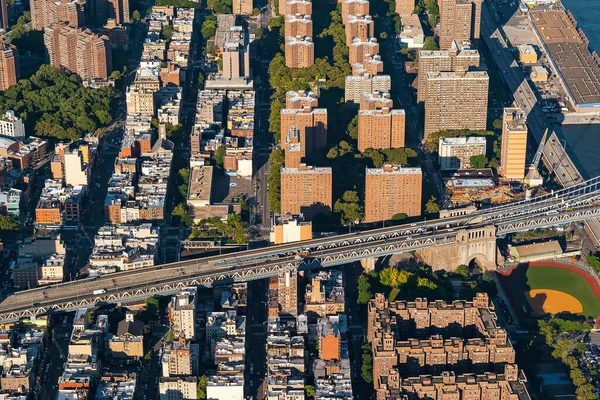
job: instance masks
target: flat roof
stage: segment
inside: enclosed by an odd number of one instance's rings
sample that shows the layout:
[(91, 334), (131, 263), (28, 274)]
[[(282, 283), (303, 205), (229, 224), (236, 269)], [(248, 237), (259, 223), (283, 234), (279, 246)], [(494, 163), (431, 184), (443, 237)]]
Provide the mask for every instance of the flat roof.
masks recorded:
[(191, 169), (190, 176), (188, 196), (188, 200), (203, 200), (210, 203), (210, 197), (212, 184), (213, 168), (212, 166), (202, 166), (200, 167), (194, 167)]
[(551, 241), (547, 242), (537, 243), (526, 245), (514, 246), (510, 249), (516, 251), (519, 257), (526, 257), (538, 255), (549, 254), (561, 254), (563, 251), (558, 241)]
[(600, 68), (594, 57), (590, 52), (587, 44), (580, 36), (574, 24), (569, 18), (566, 12), (561, 10), (544, 10), (530, 13), (534, 26), (549, 52), (551, 57), (563, 78), (573, 99), (576, 104), (585, 104), (600, 103)]

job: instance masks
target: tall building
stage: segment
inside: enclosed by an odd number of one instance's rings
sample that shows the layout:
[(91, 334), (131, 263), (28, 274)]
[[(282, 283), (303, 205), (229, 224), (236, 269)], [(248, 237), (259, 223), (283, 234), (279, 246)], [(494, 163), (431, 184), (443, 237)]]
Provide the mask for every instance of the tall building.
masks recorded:
[(463, 49), (459, 49), (457, 44), (453, 43), (451, 50), (429, 51), (419, 51), (417, 86), (417, 101), (421, 102), (425, 101), (426, 93), (426, 77), (428, 72), (454, 72), (467, 71), (473, 68), (479, 67), (480, 63), (480, 55), (477, 50)]
[(320, 213), (330, 214), (332, 208), (332, 172), (331, 168), (307, 166), (306, 164), (301, 164), (296, 168), (282, 168), (281, 173), (281, 212), (284, 213), (298, 214), (302, 213), (309, 220), (316, 215)]
[(253, 13), (253, 0), (233, 0), (232, 5), (232, 13), (236, 15), (252, 15)]
[(471, 168), (470, 158), (473, 156), (482, 155), (486, 155), (486, 138), (482, 137), (465, 137), (449, 138), (439, 137), (438, 153), (440, 168), (442, 170), (454, 170)]
[(64, 157), (64, 176), (65, 184), (73, 186), (79, 186), (88, 185), (88, 169), (84, 162), (82, 153), (78, 149), (71, 152), (65, 152)]
[(366, 73), (355, 76), (347, 76), (345, 79), (345, 101), (355, 103), (356, 105), (360, 104), (363, 93), (369, 93), (377, 91), (380, 92), (389, 92), (391, 88), (391, 77), (388, 75), (382, 75), (372, 76)]
[(313, 37), (313, 22), (310, 15), (294, 14), (296, 15), (286, 15), (285, 20), (285, 37), (295, 37), (299, 36), (304, 37)]
[(46, 49), (46, 57), (48, 62), (53, 66), (66, 69), (80, 76), (82, 80), (97, 79), (107, 79), (112, 71), (112, 51), (110, 41), (107, 36), (102, 36), (92, 33), (89, 29), (84, 30), (70, 27), (64, 23), (60, 24), (55, 24), (50, 27), (45, 28), (44, 37), (44, 42)]
[(300, 91), (286, 91), (286, 109), (302, 109), (306, 107), (312, 108), (316, 108), (318, 105), (318, 100), (315, 93), (311, 91), (306, 92), (302, 90)]
[(349, 15), (369, 15), (369, 0), (342, 0), (342, 19), (345, 25), (347, 21)]
[(368, 74), (372, 76), (375, 76), (383, 72), (384, 65), (380, 55), (376, 54), (377, 55), (367, 56), (366, 54), (362, 63), (358, 63), (352, 64), (352, 70), (353, 76), (360, 75)]
[(466, 129), (471, 130), (486, 130), (489, 77), (486, 71), (470, 71), (468, 72), (427, 72), (426, 79), (425, 118), (424, 139), (426, 140), (430, 134), (441, 131)]
[(26, 136), (24, 125), (21, 118), (17, 117), (14, 111), (8, 110), (4, 116), (0, 116), (0, 136), (10, 137), (11, 138), (24, 140)]
[(173, 331), (177, 337), (183, 335), (185, 339), (194, 340), (195, 338), (196, 304), (196, 293), (195, 289), (186, 289), (173, 297), (172, 297), (169, 306), (169, 318)]
[(363, 63), (365, 59), (371, 56), (379, 53), (379, 45), (376, 38), (371, 38), (367, 41), (363, 41), (359, 38), (354, 38), (349, 48), (349, 61), (350, 65), (357, 63)]
[(117, 25), (128, 23), (130, 21), (130, 17), (129, 0), (107, 0), (108, 4), (107, 5), (108, 9), (107, 15), (109, 19), (114, 19)]
[(439, 0), (440, 21), (439, 40), (440, 49), (445, 50), (449, 49), (454, 41), (460, 42), (465, 41), (472, 41), (477, 42), (480, 37), (480, 33), (481, 11), (483, 0)]
[(365, 196), (365, 222), (372, 222), (390, 220), (395, 214), (402, 213), (408, 216), (419, 216), (421, 212), (422, 172), (420, 168), (405, 168), (389, 164), (384, 164), (383, 168), (366, 168)]
[(363, 93), (360, 104), (360, 110), (373, 110), (386, 108), (391, 109), (393, 108), (393, 101), (389, 93), (373, 92), (369, 93)]
[(500, 176), (506, 180), (515, 181), (523, 180), (525, 173), (525, 167), (527, 148), (527, 135), (526, 116), (520, 108), (505, 108), (503, 114), (503, 126), (501, 144), (501, 157), (499, 171)]
[(85, 13), (84, 6), (86, 2), (82, 0), (60, 0), (56, 1), (48, 0), (31, 0), (30, 4), (31, 12), (31, 27), (36, 30), (42, 30), (56, 23), (65, 23), (69, 26), (76, 28), (85, 26)]
[(14, 45), (2, 42), (0, 52), (0, 91), (4, 91), (17, 83), (20, 76), (20, 66), (18, 49)]
[(286, 37), (285, 42), (285, 54), (286, 66), (289, 68), (308, 68), (314, 64), (314, 44), (311, 37), (304, 37), (298, 36), (296, 37)]
[(233, 26), (227, 33), (222, 55), (223, 59), (223, 78), (228, 79), (236, 79), (250, 76), (250, 71), (249, 50), (247, 36), (241, 26)]
[(0, 28), (5, 30), (6, 31), (8, 30), (9, 26), (8, 13), (7, 8), (7, 4), (6, 0), (0, 0)]
[(298, 293), (297, 270), (294, 268), (287, 268), (280, 270), (278, 277), (278, 301), (280, 308), (280, 314), (287, 314), (296, 316), (298, 313), (298, 306), (297, 291)]
[(400, 16), (412, 14), (415, 8), (415, 0), (396, 0), (396, 7), (395, 9), (396, 13), (400, 15)]
[(374, 37), (374, 21), (370, 15), (349, 15), (346, 22), (345, 26), (346, 40), (346, 45), (349, 46), (352, 44), (354, 39), (357, 38), (364, 42), (368, 41), (370, 38)]
[(359, 110), (358, 115), (358, 148), (362, 153), (368, 148), (378, 149), (399, 148), (404, 147), (405, 139), (405, 114), (404, 110), (392, 110), (388, 108)]
[(318, 108), (312, 109), (308, 107), (300, 109), (282, 109), (280, 114), (281, 122), (281, 134), (282, 138), (281, 145), (285, 152), (285, 166), (288, 168), (297, 168), (306, 156), (310, 158), (327, 147), (327, 110)]
[(312, 2), (309, 0), (285, 0), (283, 3), (283, 8), (280, 4), (280, 13), (283, 15), (291, 14), (312, 15)]

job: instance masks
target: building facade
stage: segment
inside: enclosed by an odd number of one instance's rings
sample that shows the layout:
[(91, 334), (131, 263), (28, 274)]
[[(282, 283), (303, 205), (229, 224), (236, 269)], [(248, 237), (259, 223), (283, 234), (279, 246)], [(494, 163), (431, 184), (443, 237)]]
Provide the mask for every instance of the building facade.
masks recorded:
[(478, 42), (480, 35), (481, 11), (483, 0), (439, 0), (439, 6), (440, 18), (439, 43), (440, 49), (445, 50), (449, 49), (453, 41), (460, 42), (467, 41)]
[(365, 191), (365, 222), (372, 222), (389, 220), (395, 215), (401, 213), (407, 216), (421, 216), (422, 172), (420, 168), (405, 168), (386, 163), (382, 168), (367, 168), (366, 172)]
[(5, 91), (10, 87), (17, 84), (20, 77), (20, 62), (18, 49), (14, 45), (2, 42), (0, 52), (0, 91)]
[(281, 124), (282, 148), (285, 152), (285, 166), (288, 168), (297, 168), (299, 164), (306, 161), (303, 159), (313, 157), (319, 152), (327, 148), (327, 109), (322, 109), (305, 107), (301, 109), (282, 109), (280, 114)]
[(404, 110), (392, 110), (388, 108), (379, 108), (375, 109), (359, 110), (358, 115), (358, 148), (362, 153), (368, 148), (377, 149), (400, 148), (404, 147), (405, 139), (405, 114)]
[(472, 167), (469, 159), (473, 156), (481, 155), (485, 156), (486, 152), (486, 138), (482, 137), (467, 137), (447, 138), (441, 137), (439, 140), (438, 153), (440, 169), (444, 171), (449, 170), (467, 169)]
[(308, 68), (314, 64), (314, 44), (311, 37), (305, 37), (297, 36), (295, 37), (286, 37), (285, 42), (285, 52), (286, 66), (289, 68)]
[(321, 168), (301, 164), (296, 168), (282, 168), (281, 173), (281, 213), (299, 214), (302, 213), (309, 220), (314, 216), (320, 213), (330, 214), (332, 209), (332, 172), (331, 168)]
[(499, 171), (500, 176), (504, 179), (510, 181), (522, 181), (525, 175), (525, 167), (527, 151), (527, 135), (526, 116), (520, 108), (505, 108), (503, 112), (503, 125), (501, 145), (501, 157)]

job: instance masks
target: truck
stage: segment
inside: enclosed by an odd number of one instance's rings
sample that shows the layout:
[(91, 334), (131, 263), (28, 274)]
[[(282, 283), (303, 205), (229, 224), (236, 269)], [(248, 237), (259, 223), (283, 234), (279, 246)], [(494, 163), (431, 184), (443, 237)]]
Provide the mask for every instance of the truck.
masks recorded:
[(92, 291), (93, 295), (98, 295), (106, 293), (106, 289), (97, 289), (97, 290)]

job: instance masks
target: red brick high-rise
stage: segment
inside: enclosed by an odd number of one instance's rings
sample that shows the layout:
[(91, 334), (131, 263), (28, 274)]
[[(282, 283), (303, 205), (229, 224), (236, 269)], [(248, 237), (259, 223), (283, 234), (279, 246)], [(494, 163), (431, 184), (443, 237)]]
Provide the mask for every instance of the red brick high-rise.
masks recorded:
[(289, 68), (308, 68), (314, 64), (314, 44), (311, 37), (304, 37), (298, 36), (296, 37), (286, 37), (285, 44), (285, 54), (286, 66)]
[(63, 23), (54, 25), (45, 29), (44, 38), (47, 60), (52, 66), (64, 68), (79, 75), (83, 80), (94, 79), (106, 79), (112, 73), (112, 55), (110, 41), (107, 36), (101, 36), (94, 34), (89, 30), (83, 30), (70, 27)]
[(296, 15), (286, 15), (285, 20), (285, 37), (295, 37), (299, 36), (304, 37), (313, 37), (313, 22), (310, 15), (294, 14)]
[(299, 109), (282, 109), (280, 114), (281, 116), (281, 145), (285, 152), (285, 166), (288, 168), (294, 168), (298, 167), (300, 163), (305, 161), (304, 158), (313, 156), (320, 151), (325, 149), (327, 145), (327, 110), (307, 107)]
[(349, 15), (369, 15), (369, 0), (342, 0), (342, 19), (344, 24), (346, 23)]
[(395, 215), (400, 213), (410, 216), (421, 216), (422, 172), (420, 168), (404, 168), (390, 164), (384, 164), (383, 168), (369, 168), (366, 170), (365, 193), (365, 215), (364, 222), (373, 222), (389, 220)]
[(48, 0), (31, 0), (30, 4), (31, 12), (31, 27), (36, 30), (41, 30), (54, 24), (66, 22), (70, 27), (80, 28), (85, 26), (84, 6), (85, 2), (81, 0), (60, 0), (56, 1)]
[(129, 0), (108, 0), (108, 18), (115, 19), (116, 25), (128, 23), (130, 21), (130, 17)]
[(20, 76), (19, 53), (17, 48), (13, 45), (6, 43), (2, 43), (0, 53), (0, 91), (4, 91), (17, 83)]
[(460, 42), (467, 41), (472, 41), (476, 42), (480, 37), (481, 10), (483, 0), (439, 0), (440, 21), (439, 40), (440, 49), (445, 50), (449, 49), (454, 41)]
[(300, 214), (304, 214), (305, 218), (309, 220), (316, 215), (320, 213), (330, 214), (332, 209), (332, 172), (331, 168), (320, 168), (301, 164), (296, 168), (282, 168), (281, 173), (281, 213)]
[(386, 108), (381, 109), (369, 110), (359, 110), (358, 115), (358, 148), (362, 153), (368, 148), (379, 149), (400, 148), (404, 147), (405, 139), (405, 114), (404, 110), (393, 110)]
[(346, 38), (346, 45), (349, 46), (352, 44), (354, 39), (357, 38), (363, 41), (367, 41), (374, 36), (374, 21), (370, 15), (349, 15), (346, 22), (345, 26)]

